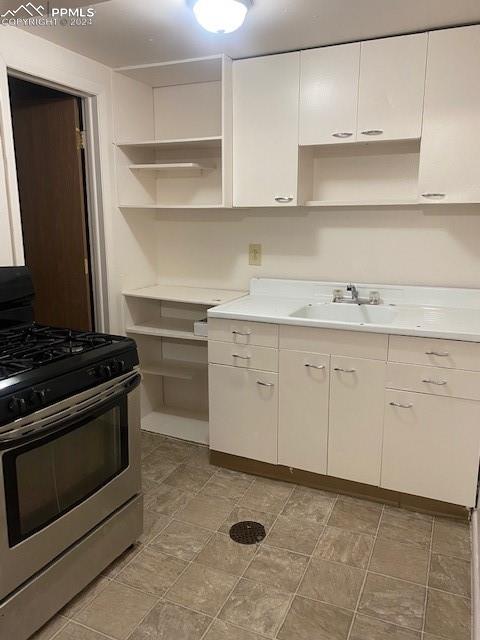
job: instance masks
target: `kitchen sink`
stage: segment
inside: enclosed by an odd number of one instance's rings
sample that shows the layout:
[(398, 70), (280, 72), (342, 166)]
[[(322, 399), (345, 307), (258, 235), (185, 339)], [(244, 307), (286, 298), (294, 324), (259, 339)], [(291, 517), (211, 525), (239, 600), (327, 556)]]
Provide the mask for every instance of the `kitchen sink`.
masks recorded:
[(290, 315), (293, 318), (301, 318), (329, 322), (340, 322), (354, 324), (362, 324), (385, 325), (393, 323), (399, 313), (395, 308), (390, 306), (360, 305), (349, 303), (317, 303), (315, 304), (310, 304), (301, 308)]

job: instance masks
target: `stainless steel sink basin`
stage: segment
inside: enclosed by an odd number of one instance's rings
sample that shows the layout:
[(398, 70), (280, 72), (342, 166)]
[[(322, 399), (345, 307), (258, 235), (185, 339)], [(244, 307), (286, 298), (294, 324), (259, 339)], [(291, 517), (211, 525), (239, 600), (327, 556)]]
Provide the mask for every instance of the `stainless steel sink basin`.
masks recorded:
[(355, 324), (387, 325), (393, 323), (398, 314), (397, 308), (387, 306), (363, 305), (336, 303), (318, 303), (305, 306), (293, 313), (289, 317), (309, 319), (328, 322), (337, 322)]

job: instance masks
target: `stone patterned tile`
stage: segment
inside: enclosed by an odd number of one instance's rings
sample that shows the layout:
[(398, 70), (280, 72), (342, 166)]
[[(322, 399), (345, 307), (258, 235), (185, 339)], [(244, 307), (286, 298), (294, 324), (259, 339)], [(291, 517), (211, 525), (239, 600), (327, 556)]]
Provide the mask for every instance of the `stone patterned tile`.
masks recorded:
[(233, 471), (227, 470), (219, 470), (206, 484), (201, 491), (201, 495), (209, 495), (209, 496), (226, 498), (237, 501), (241, 498), (252, 484), (254, 480), (251, 476)]
[(356, 606), (365, 575), (365, 571), (352, 567), (331, 562), (317, 558), (313, 558), (298, 591), (299, 595), (317, 600), (346, 609), (354, 610)]
[(169, 556), (151, 547), (148, 547), (143, 550), (117, 575), (116, 580), (122, 583), (153, 595), (162, 596), (177, 578), (187, 565), (184, 561)]
[(428, 589), (426, 613), (425, 618), (425, 632), (453, 640), (470, 640), (471, 634), (471, 606), (470, 599), (432, 589)]
[(153, 606), (157, 599), (151, 596), (117, 583), (111, 583), (85, 608), (75, 615), (76, 620), (95, 630), (120, 640), (126, 640), (147, 613)]
[(308, 562), (307, 556), (297, 554), (287, 550), (262, 545), (259, 549), (255, 557), (245, 573), (245, 578), (257, 581), (270, 586), (275, 589), (291, 593), (295, 592), (305, 572)]
[(218, 613), (237, 581), (236, 577), (199, 564), (192, 563), (169, 590), (166, 595), (166, 599), (208, 615), (214, 616)]
[(71, 618), (93, 600), (95, 596), (105, 589), (110, 583), (109, 579), (105, 576), (101, 576), (94, 580), (65, 606), (60, 612), (61, 615), (67, 618)]
[(70, 622), (55, 636), (55, 640), (108, 640), (108, 637), (103, 634), (86, 628), (74, 622)]
[(170, 516), (174, 515), (187, 504), (191, 497), (190, 495), (176, 488), (165, 485), (158, 485), (158, 487), (150, 491), (144, 498), (144, 507), (148, 510), (163, 515)]
[(205, 467), (191, 466), (187, 464), (182, 464), (175, 468), (175, 470), (162, 481), (169, 486), (173, 486), (188, 493), (198, 493), (215, 472)]
[(364, 569), (366, 568), (369, 560), (373, 545), (374, 537), (370, 535), (327, 526), (321, 536), (314, 554), (314, 557), (341, 563)]
[(421, 633), (405, 629), (368, 617), (357, 615), (353, 625), (349, 640), (421, 640)]
[(176, 469), (179, 463), (173, 462), (161, 456), (157, 448), (142, 460), (142, 479), (144, 484), (147, 482), (155, 482), (158, 484)]
[(111, 579), (115, 578), (118, 573), (135, 557), (136, 557), (143, 548), (141, 544), (137, 543), (130, 547), (107, 567), (101, 574), (105, 577)]
[(138, 540), (142, 544), (146, 544), (152, 540), (168, 525), (170, 518), (166, 516), (144, 509), (144, 514), (143, 533)]
[[(324, 603), (307, 600), (297, 596), (294, 600), (286, 618), (277, 636), (281, 640), (346, 640), (352, 620), (352, 613)], [(365, 638), (361, 640), (371, 640)]]
[(229, 514), (226, 520), (219, 529), (219, 531), (228, 534), (232, 526), (238, 522), (245, 521), (252, 521), (261, 523), (264, 527), (267, 534), (275, 521), (275, 517), (273, 514), (269, 514), (244, 507), (235, 507)]
[(425, 587), (392, 578), (369, 573), (365, 585), (359, 604), (358, 611), (365, 614), (399, 626), (406, 627), (415, 630), (421, 630), (423, 621), (425, 598)]
[(328, 522), (330, 526), (373, 535), (376, 533), (383, 507), (379, 504), (363, 500), (341, 496), (337, 501)]
[(436, 518), (434, 524), (432, 550), (437, 553), (458, 557), (468, 560), (471, 558), (471, 552), (470, 529), (468, 523), (465, 523), (447, 519), (440, 518)]
[(217, 530), (225, 521), (228, 515), (232, 511), (233, 502), (228, 500), (206, 496), (194, 496), (176, 515), (176, 519), (193, 524), (212, 530)]
[(151, 543), (150, 547), (158, 550), (186, 561), (191, 560), (201, 551), (212, 535), (212, 531), (187, 523), (178, 521), (174, 519), (170, 523)]
[(48, 622), (28, 640), (51, 640), (56, 633), (69, 622), (67, 619), (57, 615)]
[(277, 519), (269, 533), (265, 541), (269, 545), (308, 555), (313, 553), (316, 544), (324, 529), (324, 526), (315, 522), (299, 521), (280, 515)]
[(425, 585), (427, 581), (427, 576), (429, 557), (429, 551), (422, 548), (387, 539), (381, 539), (377, 538), (369, 569), (369, 571), (379, 573), (393, 577)]
[(211, 623), (212, 619), (204, 615), (187, 609), (168, 602), (161, 602), (155, 606), (136, 629), (128, 640), (200, 640), (208, 627)]
[(319, 524), (324, 524), (328, 517), (332, 508), (336, 495), (311, 489), (300, 487), (296, 487), (281, 513), (284, 516), (293, 520), (312, 522)]
[(274, 636), (284, 617), (290, 602), (290, 596), (263, 585), (242, 579), (235, 588), (219, 614), (221, 620), (232, 623), (253, 632), (268, 636)]
[(383, 514), (379, 529), (378, 536), (383, 539), (405, 542), (413, 546), (428, 550), (430, 546), (432, 532), (433, 518), (428, 515), (391, 507), (386, 507)]
[(229, 624), (217, 619), (207, 633), (204, 640), (262, 640), (262, 637)]
[(214, 465), (210, 464), (210, 449), (206, 446), (196, 445), (194, 450), (191, 453), (186, 460), (189, 465), (209, 468), (214, 471), (220, 469)]
[(257, 549), (256, 545), (244, 545), (234, 542), (228, 535), (218, 532), (209, 541), (196, 558), (195, 562), (223, 571), (230, 574), (239, 576), (243, 574), (249, 563), (252, 559)]
[(247, 491), (239, 503), (240, 506), (249, 508), (260, 511), (277, 515), (281, 512), (287, 501), (294, 489), (293, 485), (288, 484), (272, 480), (257, 478)]
[(164, 460), (173, 463), (178, 464), (193, 456), (197, 449), (197, 445), (181, 440), (177, 440), (165, 437), (161, 437), (159, 442), (156, 446), (154, 453), (157, 460)]
[(467, 597), (471, 596), (471, 569), (469, 561), (451, 556), (446, 556), (433, 553), (431, 559), (429, 579), (429, 586), (438, 589)]

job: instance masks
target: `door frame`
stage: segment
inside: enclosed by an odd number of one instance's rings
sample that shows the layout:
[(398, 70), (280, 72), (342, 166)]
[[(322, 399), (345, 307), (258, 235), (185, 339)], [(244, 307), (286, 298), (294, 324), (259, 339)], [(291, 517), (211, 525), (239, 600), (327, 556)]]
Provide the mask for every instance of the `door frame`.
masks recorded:
[(13, 265), (24, 265), (24, 253), (18, 188), (8, 82), (8, 76), (14, 77), (68, 93), (82, 99), (85, 138), (85, 159), (87, 215), (90, 250), (90, 261), (95, 330), (107, 332), (110, 325), (108, 291), (108, 276), (106, 252), (106, 237), (102, 173), (109, 169), (102, 160), (100, 150), (100, 129), (99, 124), (106, 115), (108, 103), (104, 87), (78, 76), (63, 73), (57, 69), (25, 69), (8, 66), (0, 55), (0, 153), (3, 151), (11, 234)]

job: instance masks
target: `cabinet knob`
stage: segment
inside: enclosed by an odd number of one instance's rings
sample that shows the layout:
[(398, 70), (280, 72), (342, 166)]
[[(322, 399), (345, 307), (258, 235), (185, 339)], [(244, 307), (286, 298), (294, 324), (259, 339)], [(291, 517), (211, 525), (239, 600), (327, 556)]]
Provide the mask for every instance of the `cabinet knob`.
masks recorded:
[(423, 379), (422, 382), (424, 383), (431, 384), (439, 386), (442, 386), (447, 385), (447, 381), (443, 380), (425, 379)]
[(343, 139), (351, 137), (354, 134), (351, 132), (336, 132), (332, 134), (332, 136), (341, 139)]
[(424, 193), (420, 195), (424, 198), (431, 199), (441, 199), (445, 198), (446, 194), (445, 193), (441, 193), (429, 192), (428, 193)]
[(275, 201), (279, 203), (289, 203), (293, 201), (293, 197), (285, 196), (277, 196), (276, 198), (275, 196)]
[(318, 370), (323, 370), (325, 369), (325, 365), (318, 365), (307, 363), (304, 366), (308, 368), (310, 368)]
[(394, 407), (399, 408), (405, 409), (409, 409), (413, 407), (413, 404), (404, 404), (392, 401), (389, 404)]
[(348, 369), (337, 367), (333, 369), (335, 370), (334, 371), (346, 373), (355, 373), (356, 370), (352, 368), (353, 369)]
[(257, 384), (264, 387), (271, 387), (275, 386), (274, 383), (267, 383), (260, 380), (257, 380)]
[(374, 129), (370, 130), (366, 130), (361, 132), (362, 135), (371, 136), (378, 136), (383, 134), (384, 132), (383, 130), (377, 129)]

